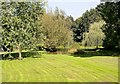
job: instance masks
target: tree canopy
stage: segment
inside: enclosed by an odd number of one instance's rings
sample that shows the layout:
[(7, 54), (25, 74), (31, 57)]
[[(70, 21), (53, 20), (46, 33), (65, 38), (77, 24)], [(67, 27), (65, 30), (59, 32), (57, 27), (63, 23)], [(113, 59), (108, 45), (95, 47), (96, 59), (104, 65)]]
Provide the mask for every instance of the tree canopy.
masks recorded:
[(89, 30), (90, 23), (91, 24), (95, 22), (97, 22), (103, 19), (102, 18), (101, 16), (96, 9), (91, 9), (89, 12), (88, 10), (84, 13), (83, 13), (82, 17), (80, 17), (77, 19), (76, 19), (75, 23), (76, 21), (76, 27), (74, 29), (74, 40), (78, 42), (81, 42), (83, 38), (83, 34), (84, 32), (88, 32)]
[(98, 45), (102, 45), (103, 41), (105, 37), (104, 32), (102, 30), (102, 26), (106, 23), (104, 21), (100, 21), (98, 22), (94, 22), (94, 23), (90, 25), (89, 32), (85, 32), (83, 37), (83, 41), (82, 42), (84, 46), (96, 46), (97, 49), (98, 47)]
[(53, 12), (49, 12), (44, 14), (42, 19), (43, 29), (44, 37), (45, 35), (44, 43), (47, 48), (55, 48), (59, 46), (67, 46), (72, 40), (72, 30), (70, 30), (71, 24), (70, 25), (71, 21), (68, 17), (67, 19), (67, 17), (64, 12), (65, 11), (59, 10), (57, 7), (56, 10)]
[(104, 29), (103, 30), (106, 36), (104, 41), (103, 46), (107, 49), (120, 49), (120, 11), (119, 13), (120, 9), (120, 1), (118, 2), (109, 2), (103, 3), (97, 6), (97, 9), (100, 13), (102, 17), (106, 23), (106, 25), (104, 25)]
[(14, 46), (18, 49), (19, 53), (19, 57), (21, 60), (21, 53), (22, 49), (30, 49), (34, 47), (34, 44), (36, 44), (38, 35), (38, 26), (40, 27), (41, 27), (40, 24), (38, 25), (38, 21), (39, 21), (41, 17), (39, 17), (43, 14), (44, 10), (44, 2), (2, 2), (1, 5), (1, 20), (3, 32), (2, 33), (2, 43), (5, 45), (10, 45)]
[(45, 3), (46, 4), (44, 0), (38, 1), (40, 2), (35, 1), (27, 2), (12, 2), (12, 0), (8, 1), (10, 2), (1, 2), (0, 15), (1, 22), (0, 31), (0, 45), (7, 47), (13, 47), (13, 49), (17, 50), (19, 54), (19, 59), (23, 58), (22, 57), (21, 54), (22, 50), (35, 50), (36, 46), (40, 44), (49, 49), (56, 48), (60, 46), (64, 46), (65, 47), (70, 45), (73, 41), (74, 40), (75, 42), (79, 42), (86, 46), (96, 46), (98, 49), (98, 45), (102, 45), (107, 49), (112, 49), (112, 48), (116, 49), (120, 49), (120, 12), (119, 14), (120, 8), (120, 1), (118, 2), (108, 2), (99, 4), (96, 8), (88, 10), (80, 17), (78, 18), (74, 21), (73, 17), (71, 15), (69, 16), (62, 10), (56, 7), (56, 8), (53, 12), (53, 10), (46, 11), (45, 7)]

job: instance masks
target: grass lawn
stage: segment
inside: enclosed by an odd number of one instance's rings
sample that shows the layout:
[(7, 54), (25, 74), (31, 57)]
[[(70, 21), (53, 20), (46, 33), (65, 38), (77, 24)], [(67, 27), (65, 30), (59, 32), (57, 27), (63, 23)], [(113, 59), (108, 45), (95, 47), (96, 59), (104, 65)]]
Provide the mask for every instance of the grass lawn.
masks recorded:
[[(2, 81), (2, 61), (0, 59), (0, 84)], [(2, 59), (2, 58), (1, 57), (1, 59)]]
[(65, 55), (59, 55), (47, 54), (43, 54), (41, 58), (25, 58), (22, 60), (2, 60), (2, 81), (5, 82), (117, 82), (118, 80), (118, 57), (97, 56), (89, 57), (77, 57)]

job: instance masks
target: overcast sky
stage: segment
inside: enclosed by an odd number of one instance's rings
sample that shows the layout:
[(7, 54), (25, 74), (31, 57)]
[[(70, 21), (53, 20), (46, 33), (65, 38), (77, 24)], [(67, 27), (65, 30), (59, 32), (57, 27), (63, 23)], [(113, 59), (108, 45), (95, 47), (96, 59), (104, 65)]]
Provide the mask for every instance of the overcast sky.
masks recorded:
[(100, 0), (47, 0), (48, 4), (48, 7), (54, 9), (56, 8), (54, 7), (57, 7), (65, 11), (67, 15), (69, 15), (73, 16), (74, 20), (75, 19), (81, 16), (86, 10), (90, 10), (91, 8), (95, 8), (99, 3), (100, 5)]

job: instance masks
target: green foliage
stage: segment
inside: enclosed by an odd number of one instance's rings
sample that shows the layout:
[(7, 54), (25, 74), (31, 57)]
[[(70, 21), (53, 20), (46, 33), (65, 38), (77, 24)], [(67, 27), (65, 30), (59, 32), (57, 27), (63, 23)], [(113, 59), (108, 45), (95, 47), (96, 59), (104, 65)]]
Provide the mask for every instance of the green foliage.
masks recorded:
[(120, 11), (119, 13), (120, 9), (120, 1), (118, 2), (109, 2), (102, 4), (98, 5), (97, 8), (104, 20), (105, 20), (106, 24), (105, 26), (104, 24), (104, 29), (103, 30), (106, 36), (106, 38), (105, 38), (103, 46), (107, 49), (119, 49), (120, 51)]
[(82, 38), (84, 38), (82, 42), (84, 46), (96, 46), (97, 49), (98, 47), (98, 45), (102, 45), (103, 41), (105, 37), (105, 36), (101, 28), (102, 28), (102, 26), (106, 23), (103, 21), (99, 21), (101, 22), (94, 22), (94, 23), (90, 25), (89, 32), (85, 32), (84, 35), (84, 37)]
[[(21, 52), (23, 58), (31, 57), (36, 58), (42, 57), (41, 56), (41, 52), (31, 51), (27, 51), (29, 52)], [(2, 60), (3, 58), (4, 60), (7, 59), (5, 60), (10, 59), (17, 59), (19, 56), (19, 54), (15, 52), (10, 53), (12, 54), (7, 53), (9, 54), (3, 54)]]
[(98, 21), (102, 20), (101, 16), (96, 9), (91, 9), (89, 12), (88, 10), (81, 16), (83, 17), (78, 17), (80, 18), (76, 19), (75, 23), (76, 21), (76, 26), (73, 31), (74, 31), (74, 40), (78, 42), (81, 42), (83, 38), (83, 34), (84, 32), (88, 32), (89, 30), (90, 23), (91, 24), (95, 22), (99, 22)]
[(64, 47), (68, 45), (70, 45), (70, 43), (72, 40), (72, 31), (70, 30), (71, 24), (70, 25), (71, 21), (70, 23), (71, 20), (65, 15), (64, 11), (60, 10), (57, 8), (56, 9), (54, 12), (51, 12), (45, 13), (42, 19), (43, 28), (43, 32), (45, 37), (44, 38), (44, 44), (46, 48), (55, 48), (59, 46), (64, 46)]
[(74, 42), (70, 45), (70, 49), (71, 48), (79, 49), (80, 47), (80, 43), (78, 42)]
[(1, 20), (3, 32), (2, 33), (2, 43), (5, 45), (9, 45), (16, 46), (19, 51), (19, 55), (21, 55), (20, 52), (24, 49), (29, 49), (34, 48), (35, 44), (37, 43), (37, 39), (39, 36), (39, 34), (38, 27), (42, 27), (40, 26), (40, 22), (38, 25), (38, 20), (39, 22), (42, 14), (43, 14), (44, 10), (44, 2), (12, 2), (6, 3), (8, 2), (2, 2), (1, 5)]
[(82, 50), (78, 49), (76, 50), (78, 51), (74, 52), (74, 55), (79, 55), (84, 54), (86, 53)]
[(109, 57), (110, 56), (115, 57), (119, 57), (120, 56), (120, 52), (119, 51), (111, 50), (106, 50), (102, 48), (97, 48), (99, 49), (93, 48), (95, 49), (81, 49), (83, 50), (79, 49), (75, 52), (70, 55), (74, 55), (76, 57), (88, 57), (101, 56), (108, 56)]

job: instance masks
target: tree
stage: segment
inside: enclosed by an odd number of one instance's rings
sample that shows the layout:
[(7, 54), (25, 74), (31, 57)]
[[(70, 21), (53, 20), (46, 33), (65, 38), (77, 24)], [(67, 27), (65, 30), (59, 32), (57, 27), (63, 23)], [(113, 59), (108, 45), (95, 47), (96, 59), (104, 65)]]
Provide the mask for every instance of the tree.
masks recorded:
[(45, 47), (50, 49), (55, 48), (57, 48), (59, 46), (64, 46), (64, 47), (70, 43), (72, 39), (72, 31), (70, 29), (70, 20), (66, 17), (67, 16), (63, 14), (66, 14), (62, 12), (64, 11), (60, 12), (58, 8), (53, 12), (51, 12), (45, 13), (42, 19), (42, 23), (44, 28), (43, 27), (43, 31), (45, 38), (44, 40), (45, 44), (44, 42)]
[(102, 45), (103, 41), (105, 37), (105, 36), (101, 28), (103, 28), (101, 27), (105, 24), (104, 21), (99, 21), (101, 22), (94, 22), (94, 23), (90, 25), (89, 32), (85, 32), (84, 34), (84, 38), (82, 42), (84, 44), (82, 45), (89, 46), (96, 46), (97, 49), (98, 47), (98, 45)]
[(83, 38), (83, 34), (84, 32), (88, 32), (89, 30), (90, 23), (91, 24), (95, 22), (97, 22), (103, 19), (102, 18), (101, 16), (96, 9), (91, 9), (89, 12), (88, 10), (84, 13), (83, 13), (82, 17), (80, 17), (77, 19), (76, 19), (75, 23), (76, 21), (76, 28), (75, 26), (73, 32), (74, 30), (74, 40), (77, 42), (81, 42)]
[(120, 1), (118, 2), (110, 2), (102, 3), (99, 5), (98, 5), (96, 9), (99, 11), (102, 17), (106, 23), (106, 25), (105, 25), (103, 30), (106, 36), (104, 42), (103, 41), (103, 46), (107, 49), (119, 49), (120, 51), (120, 11), (119, 13), (120, 9)]
[(2, 2), (1, 5), (2, 10), (1, 15), (1, 20), (3, 32), (2, 33), (2, 43), (7, 46), (7, 45), (11, 45), (16, 47), (18, 49), (19, 55), (19, 59), (21, 59), (22, 58), (21, 53), (22, 50), (25, 49), (29, 49), (33, 48), (36, 43), (37, 43), (37, 39), (39, 36), (38, 27), (43, 27), (39, 25), (41, 24), (39, 23), (38, 25), (38, 23), (40, 20), (42, 13), (43, 15), (44, 7), (44, 1), (40, 2)]

